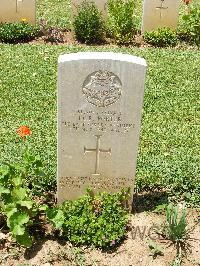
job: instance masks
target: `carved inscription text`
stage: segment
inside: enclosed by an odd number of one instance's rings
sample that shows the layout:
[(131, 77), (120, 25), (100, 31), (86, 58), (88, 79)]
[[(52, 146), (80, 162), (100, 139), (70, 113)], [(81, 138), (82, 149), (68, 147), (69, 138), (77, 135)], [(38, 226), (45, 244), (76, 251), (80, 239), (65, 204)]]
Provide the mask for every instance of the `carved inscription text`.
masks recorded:
[(131, 186), (129, 185), (133, 183), (133, 178), (116, 178), (116, 177), (112, 179), (104, 178), (100, 178), (96, 179), (93, 177), (70, 177), (64, 176), (60, 178), (60, 180), (59, 184), (61, 189), (65, 191), (67, 189), (75, 190), (78, 189), (82, 189), (84, 192), (86, 188), (90, 187), (90, 188), (98, 190), (113, 191), (121, 190), (122, 188), (126, 188)]
[(104, 110), (96, 112), (91, 110), (83, 110), (79, 109), (81, 110), (75, 111), (74, 110), (73, 114), (72, 118), (61, 122), (65, 127), (67, 130), (71, 131), (92, 132), (96, 132), (103, 133), (108, 132), (113, 133), (111, 132), (120, 133), (126, 133), (134, 129), (135, 125), (123, 116), (121, 112), (113, 111), (108, 111)]

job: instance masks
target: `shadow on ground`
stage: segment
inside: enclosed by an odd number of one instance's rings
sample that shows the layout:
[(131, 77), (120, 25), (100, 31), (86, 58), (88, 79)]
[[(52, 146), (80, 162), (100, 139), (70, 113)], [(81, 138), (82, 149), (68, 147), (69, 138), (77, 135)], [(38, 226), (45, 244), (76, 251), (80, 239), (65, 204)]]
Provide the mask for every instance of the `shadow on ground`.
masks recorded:
[(147, 211), (151, 211), (155, 210), (158, 205), (167, 204), (168, 204), (168, 195), (166, 191), (151, 191), (153, 192), (148, 192), (138, 193), (134, 194), (133, 199), (132, 208), (132, 212), (140, 213), (143, 212)]

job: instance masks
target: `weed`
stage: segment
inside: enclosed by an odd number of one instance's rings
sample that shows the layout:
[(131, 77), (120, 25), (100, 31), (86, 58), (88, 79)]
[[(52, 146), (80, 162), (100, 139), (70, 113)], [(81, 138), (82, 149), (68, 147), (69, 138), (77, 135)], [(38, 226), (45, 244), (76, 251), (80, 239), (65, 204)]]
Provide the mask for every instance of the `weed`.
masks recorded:
[(164, 254), (163, 249), (155, 242), (151, 240), (149, 240), (148, 243), (149, 248), (152, 256), (153, 256), (154, 260), (157, 256), (163, 256)]

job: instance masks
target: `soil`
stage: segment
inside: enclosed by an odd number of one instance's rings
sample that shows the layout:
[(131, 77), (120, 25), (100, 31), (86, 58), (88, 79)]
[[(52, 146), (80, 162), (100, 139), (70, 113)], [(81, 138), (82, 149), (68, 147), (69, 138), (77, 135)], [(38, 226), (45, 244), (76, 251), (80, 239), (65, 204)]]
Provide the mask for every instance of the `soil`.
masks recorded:
[[(130, 214), (130, 229), (124, 242), (118, 247), (108, 252), (103, 251), (99, 249), (86, 247), (74, 247), (68, 242), (51, 239), (47, 239), (39, 241), (30, 249), (25, 249), (21, 248), (14, 243), (10, 244), (11, 236), (0, 233), (0, 265), (5, 266), (17, 265), (46, 266), (76, 266), (74, 265), (99, 266), (165, 266), (170, 265), (176, 255), (176, 249), (170, 241), (164, 239), (154, 232), (153, 228), (156, 228), (164, 222), (165, 218), (164, 214), (157, 214), (153, 212), (146, 212), (142, 211), (134, 214)], [(188, 226), (193, 229), (190, 233), (190, 239), (186, 242), (190, 244), (190, 252), (188, 252), (181, 265), (185, 266), (200, 265), (200, 228), (199, 224), (193, 228), (199, 218), (199, 210), (190, 210), (188, 214)], [(150, 239), (158, 244), (163, 250), (163, 256), (160, 255), (153, 257), (148, 244)]]
[[(36, 45), (40, 44), (51, 45), (57, 45), (61, 46), (68, 45), (77, 45), (80, 47), (88, 47), (88, 44), (82, 43), (77, 40), (73, 31), (69, 30), (61, 30), (56, 28), (54, 29), (56, 33), (48, 32), (42, 33), (44, 34), (39, 37), (37, 37), (29, 42), (29, 44), (33, 44)], [(125, 44), (119, 45), (121, 44), (116, 44), (114, 39), (105, 37), (104, 40), (98, 43), (92, 44), (90, 46), (108, 47), (113, 47), (128, 46), (126, 47), (133, 46), (143, 48), (150, 48), (155, 46), (149, 44), (145, 42), (143, 36), (138, 33), (138, 34), (134, 36), (133, 42), (125, 45)], [(191, 44), (186, 41), (186, 43), (183, 39), (182, 42), (177, 44), (174, 48), (177, 49), (195, 50), (199, 48), (196, 48), (198, 47)]]
[[(57, 45), (61, 45), (59, 46), (66, 45), (78, 45), (82, 47), (86, 47), (87, 45), (78, 41), (75, 36), (74, 32), (69, 30), (62, 30), (56, 29), (57, 33), (56, 35), (51, 34), (53, 33), (48, 32), (41, 36), (36, 38), (35, 39), (30, 41), (29, 44), (38, 44)], [(132, 45), (140, 47), (150, 47), (152, 46), (144, 42), (143, 37), (140, 35), (136, 35), (133, 41), (134, 42), (129, 44)], [(95, 44), (95, 46), (111, 47), (114, 46), (121, 46), (116, 44), (115, 43), (114, 39), (109, 38), (105, 37), (103, 41), (100, 42)]]

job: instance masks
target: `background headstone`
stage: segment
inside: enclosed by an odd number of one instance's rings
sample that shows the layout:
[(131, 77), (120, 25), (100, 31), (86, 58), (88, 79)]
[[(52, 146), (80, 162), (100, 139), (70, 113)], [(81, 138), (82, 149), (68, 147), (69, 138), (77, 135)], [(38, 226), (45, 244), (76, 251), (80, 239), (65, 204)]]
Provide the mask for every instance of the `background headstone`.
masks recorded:
[[(98, 8), (102, 13), (103, 16), (105, 16), (107, 11), (107, 0), (94, 0), (93, 2), (95, 3)], [(71, 0), (72, 11), (74, 15), (75, 14), (77, 13), (77, 9), (78, 5), (79, 5), (84, 1), (82, 0)]]
[(144, 0), (143, 5), (143, 11), (142, 28), (142, 32), (155, 30), (159, 28), (168, 27), (172, 29), (176, 29), (178, 21), (179, 13), (179, 6), (180, 0)]
[(36, 5), (35, 0), (0, 0), (0, 22), (19, 22), (23, 19), (26, 19), (27, 22), (31, 24), (35, 24), (36, 18)]
[(59, 56), (58, 81), (58, 203), (68, 199), (75, 199), (85, 193), (86, 188), (90, 187), (97, 191), (115, 192), (120, 190), (124, 187), (130, 187), (133, 191), (138, 146), (141, 116), (146, 68), (146, 62), (143, 58), (135, 57), (130, 55), (106, 52), (98, 53), (94, 52), (86, 53), (67, 54)]

